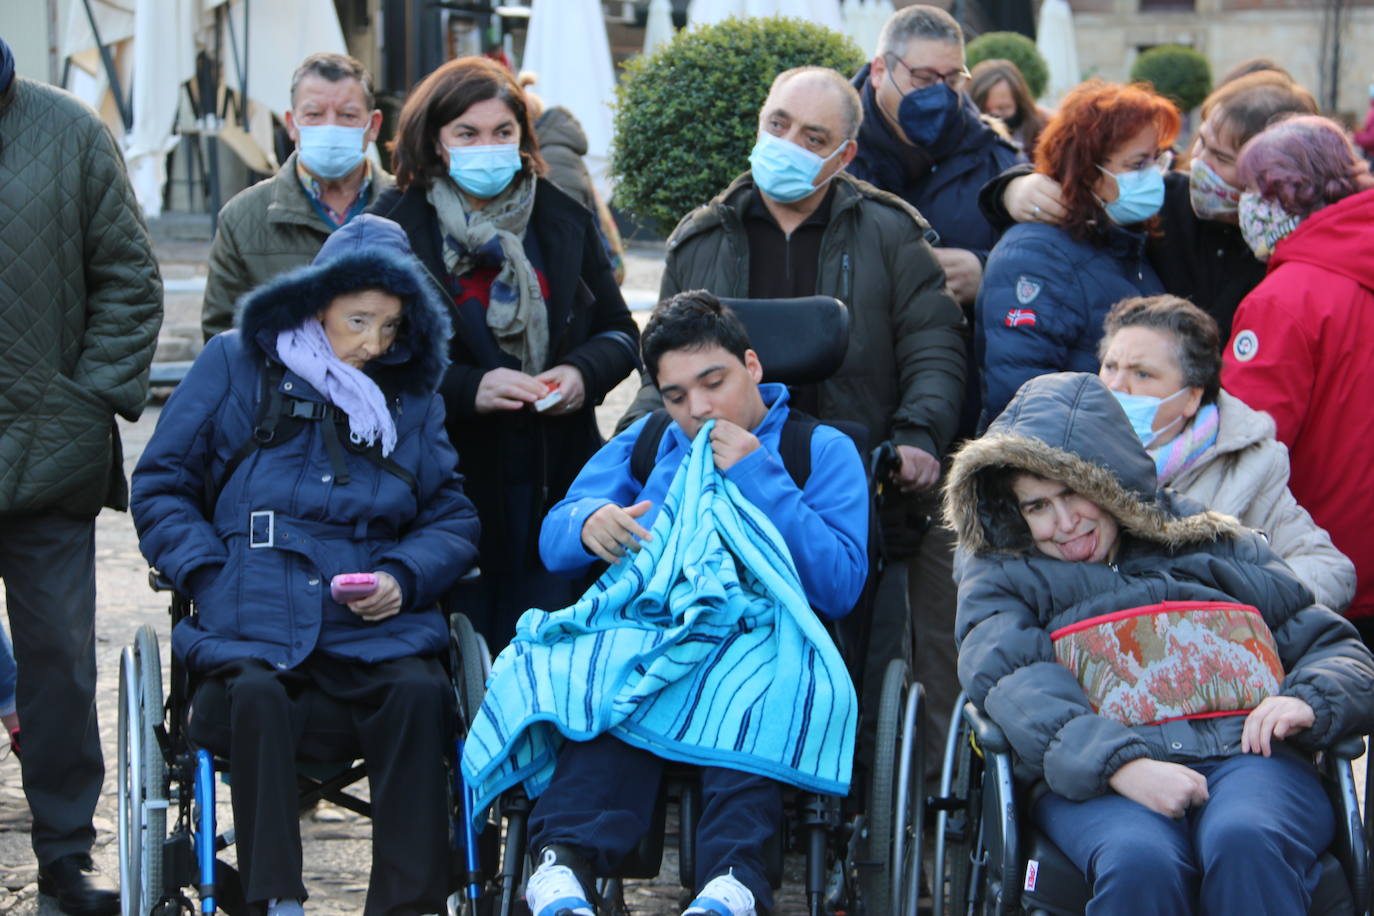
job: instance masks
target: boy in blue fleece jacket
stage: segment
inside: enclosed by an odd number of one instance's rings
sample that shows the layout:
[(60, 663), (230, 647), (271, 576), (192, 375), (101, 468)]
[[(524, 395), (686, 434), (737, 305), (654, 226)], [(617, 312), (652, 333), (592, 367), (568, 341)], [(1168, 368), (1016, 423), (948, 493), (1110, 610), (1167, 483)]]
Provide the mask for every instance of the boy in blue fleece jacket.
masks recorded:
[[(634, 446), (649, 418), (639, 420), (595, 454), (542, 524), (539, 553), (548, 569), (563, 576), (580, 576), (599, 560), (613, 563), (639, 548), (696, 433), (709, 420), (716, 420), (711, 439), (716, 466), (775, 524), (791, 552), (809, 602), (822, 615), (833, 620), (850, 612), (867, 576), (868, 489), (863, 464), (850, 437), (832, 427), (817, 426), (810, 439), (812, 473), (799, 489), (779, 455), (780, 437), (789, 412), (787, 389), (781, 384), (761, 384), (762, 367), (739, 318), (710, 293), (691, 290), (657, 306), (642, 335), (643, 360), (672, 420), (658, 445), (653, 470), (642, 484), (630, 468)], [(526, 886), (533, 916), (592, 916), (586, 892), (591, 872), (608, 873), (634, 848), (650, 822), (664, 762), (607, 734), (591, 742), (569, 742), (561, 752), (552, 784), (539, 798), (531, 817), (531, 844), (538, 866)], [(697, 896), (683, 916), (752, 916), (772, 909), (762, 852), (765, 841), (782, 827), (780, 784), (763, 777), (716, 767), (703, 767), (703, 806), (697, 832)]]

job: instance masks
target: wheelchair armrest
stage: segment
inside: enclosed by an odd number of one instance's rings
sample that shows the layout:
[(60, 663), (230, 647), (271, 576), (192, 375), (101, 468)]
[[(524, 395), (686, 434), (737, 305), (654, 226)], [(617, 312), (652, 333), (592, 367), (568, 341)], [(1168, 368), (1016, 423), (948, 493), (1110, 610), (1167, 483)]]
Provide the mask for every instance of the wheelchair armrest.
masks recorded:
[(149, 585), (152, 590), (160, 592), (175, 592), (176, 588), (173, 582), (158, 570), (154, 568), (149, 570), (148, 579)]
[(1337, 759), (1353, 761), (1358, 759), (1365, 754), (1365, 746), (1363, 738), (1357, 735), (1353, 735), (1341, 739), (1325, 750), (1328, 755)]
[(971, 728), (974, 738), (985, 753), (998, 754), (1010, 754), (1011, 748), (1005, 734), (995, 722), (977, 710), (970, 701), (964, 704), (963, 713)]

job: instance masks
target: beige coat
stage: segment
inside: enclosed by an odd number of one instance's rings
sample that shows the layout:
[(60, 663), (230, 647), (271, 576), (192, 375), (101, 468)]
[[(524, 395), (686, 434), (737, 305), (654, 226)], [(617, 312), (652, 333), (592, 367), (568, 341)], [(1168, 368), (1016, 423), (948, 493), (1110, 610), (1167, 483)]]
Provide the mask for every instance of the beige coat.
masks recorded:
[(1296, 502), (1288, 488), (1289, 460), (1287, 448), (1275, 438), (1276, 425), (1269, 414), (1255, 410), (1222, 390), (1219, 399), (1219, 438), (1194, 466), (1166, 485), (1215, 510), (1234, 516), (1247, 526), (1265, 532), (1274, 550), (1313, 592), (1317, 601), (1340, 612), (1351, 602), (1357, 584), (1354, 564), (1336, 549), (1326, 531), (1315, 524), (1308, 512)]

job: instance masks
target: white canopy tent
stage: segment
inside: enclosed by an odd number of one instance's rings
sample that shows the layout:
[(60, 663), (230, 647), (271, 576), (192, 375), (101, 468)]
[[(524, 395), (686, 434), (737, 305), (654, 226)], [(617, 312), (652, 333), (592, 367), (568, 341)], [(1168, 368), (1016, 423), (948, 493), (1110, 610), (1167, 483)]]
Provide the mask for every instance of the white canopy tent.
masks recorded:
[(601, 0), (534, 0), (521, 68), (539, 74), (538, 93), (548, 106), (562, 106), (572, 112), (581, 124), (588, 138), (587, 165), (599, 192), (609, 200), (608, 168), (612, 136), (612, 106), (615, 96), (615, 81)]
[(643, 51), (646, 55), (651, 53), (660, 45), (671, 41), (675, 33), (671, 16), (671, 5), (670, 0), (650, 0)]
[(788, 16), (808, 20), (840, 32), (845, 31), (839, 0), (692, 0), (688, 13), (690, 24), (703, 25), (713, 24), (731, 16), (748, 17)]
[(1049, 78), (1041, 100), (1052, 106), (1057, 105), (1062, 97), (1082, 80), (1071, 9), (1067, 0), (1044, 0), (1040, 13), (1037, 28), (1037, 46), (1048, 64)]
[(892, 0), (845, 0), (843, 10), (846, 33), (850, 35), (865, 55), (870, 58), (874, 55), (879, 35), (883, 27), (894, 11)]
[[(247, 77), (249, 130), (208, 117), (199, 127), (222, 138), (249, 166), (261, 172), (276, 168), (272, 137), (272, 115), (281, 116), (290, 106), (290, 79), (295, 67), (307, 54), (324, 51), (348, 53), (332, 0), (272, 0), (270, 5), (257, 0), (68, 0), (64, 53), (75, 65), (68, 87), (98, 110), (122, 141), (132, 183), (144, 213), (151, 217), (161, 213), (166, 157), (180, 139), (174, 133), (183, 85), (194, 77), (197, 48), (219, 53), (228, 89), (240, 89)], [(129, 97), (116, 103), (91, 25), (91, 18), (114, 63), (119, 84)], [(222, 47), (213, 49), (215, 17), (223, 16)], [(126, 131), (120, 105), (126, 103), (133, 119)], [(206, 100), (212, 110), (216, 100)]]

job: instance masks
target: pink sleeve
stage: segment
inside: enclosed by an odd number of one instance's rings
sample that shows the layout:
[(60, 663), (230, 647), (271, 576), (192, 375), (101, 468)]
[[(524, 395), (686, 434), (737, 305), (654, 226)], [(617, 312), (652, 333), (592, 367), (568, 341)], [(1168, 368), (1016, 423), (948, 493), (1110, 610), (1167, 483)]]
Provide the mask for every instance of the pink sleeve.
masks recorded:
[(1246, 297), (1236, 312), (1231, 340), (1223, 353), (1222, 387), (1254, 409), (1268, 412), (1277, 423), (1277, 439), (1292, 447), (1303, 425), (1313, 386), (1316, 364), (1307, 327), (1287, 311), (1274, 296), (1266, 295), (1262, 285)]
[(1354, 139), (1357, 144), (1366, 150), (1374, 149), (1374, 100), (1371, 100), (1370, 109), (1363, 129), (1359, 130), (1354, 133)]

